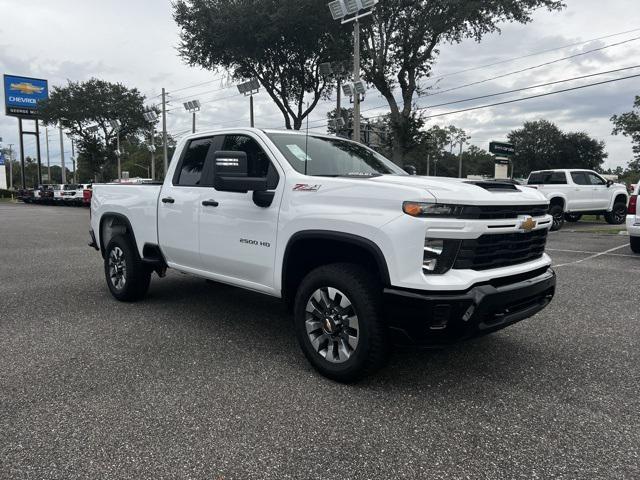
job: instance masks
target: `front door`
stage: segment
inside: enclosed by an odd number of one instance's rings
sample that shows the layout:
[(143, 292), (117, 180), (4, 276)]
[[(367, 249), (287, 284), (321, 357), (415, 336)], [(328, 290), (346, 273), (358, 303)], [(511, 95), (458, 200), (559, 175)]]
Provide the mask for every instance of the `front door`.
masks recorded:
[(214, 137), (209, 136), (190, 140), (186, 146), (171, 181), (165, 181), (158, 202), (158, 231), (159, 243), (169, 265), (193, 268), (199, 268), (199, 250), (198, 233), (199, 215), (202, 199), (206, 188), (201, 184), (206, 157), (214, 142)]
[(568, 192), (569, 206), (568, 204), (569, 210), (573, 212), (578, 211), (587, 211), (593, 209), (593, 196), (592, 187), (589, 179), (587, 176), (587, 172), (581, 171), (575, 171), (570, 174), (575, 185), (572, 192)]
[(269, 206), (258, 206), (254, 200), (253, 192), (242, 193), (232, 192), (220, 192), (211, 187), (206, 189), (207, 194), (200, 207), (200, 252), (202, 268), (222, 280), (261, 290), (269, 290), (273, 284), (279, 207), (284, 187), (283, 171), (271, 160), (266, 147), (259, 138), (248, 134), (225, 135), (222, 151), (243, 151), (247, 154), (249, 177), (266, 177), (274, 197)]
[(595, 173), (591, 172), (586, 173), (592, 187), (592, 204), (594, 210), (606, 210), (610, 204), (610, 190), (605, 179), (604, 179)]

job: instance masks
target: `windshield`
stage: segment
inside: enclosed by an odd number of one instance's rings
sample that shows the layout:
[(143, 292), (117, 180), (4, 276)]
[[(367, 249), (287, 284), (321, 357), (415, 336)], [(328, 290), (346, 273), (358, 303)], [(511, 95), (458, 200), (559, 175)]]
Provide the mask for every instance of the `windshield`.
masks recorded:
[(362, 145), (342, 139), (282, 133), (272, 133), (268, 135), (295, 170), (301, 173), (313, 176), (337, 176), (368, 177), (386, 174), (407, 175), (403, 170), (381, 155)]

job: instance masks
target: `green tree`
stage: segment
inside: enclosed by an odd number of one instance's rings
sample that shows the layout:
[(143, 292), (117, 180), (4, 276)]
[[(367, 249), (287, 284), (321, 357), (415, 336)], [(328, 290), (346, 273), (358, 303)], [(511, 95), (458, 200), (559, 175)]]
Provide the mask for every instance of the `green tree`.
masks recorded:
[(614, 125), (613, 134), (617, 135), (621, 134), (630, 138), (633, 144), (633, 152), (636, 160), (640, 160), (640, 96), (636, 96), (633, 108), (630, 112), (627, 112), (620, 115), (614, 115), (610, 118)]
[(72, 137), (76, 142), (83, 169), (88, 170), (89, 177), (103, 179), (105, 171), (117, 163), (115, 154), (117, 132), (111, 122), (117, 119), (120, 123), (120, 134), (121, 140), (141, 134), (150, 127), (143, 116), (145, 110), (144, 103), (145, 97), (139, 93), (137, 89), (130, 89), (119, 83), (112, 83), (94, 78), (84, 82), (75, 82), (69, 81), (67, 85), (53, 87), (48, 100), (41, 104), (42, 120), (48, 125), (61, 125), (68, 135)]
[[(343, 58), (341, 52), (348, 49), (348, 38), (341, 31), (338, 23), (332, 20), (324, 1), (310, 0), (178, 0), (173, 5), (175, 21), (181, 29), (179, 51), (181, 57), (190, 65), (212, 70), (224, 69), (232, 71), (235, 78), (257, 78), (282, 113), (287, 129), (301, 129), (304, 120), (316, 106), (321, 98), (328, 96), (328, 88), (332, 86), (330, 77), (321, 77), (318, 71), (320, 63)], [(305, 102), (307, 95), (311, 96), (309, 102)]]
[(510, 143), (514, 144), (516, 152), (513, 159), (514, 163), (515, 176), (526, 176), (533, 170), (560, 168), (581, 168), (599, 170), (607, 157), (604, 142), (591, 138), (588, 134), (581, 132), (574, 132), (564, 133), (554, 123), (545, 120), (526, 122), (522, 128), (513, 131), (508, 134), (508, 139)]
[[(431, 75), (434, 64), (439, 54), (439, 46), (448, 43), (459, 43), (467, 37), (479, 42), (485, 34), (499, 31), (499, 24), (505, 22), (529, 23), (532, 19), (531, 12), (544, 7), (551, 11), (561, 9), (564, 5), (561, 1), (551, 0), (474, 0), (462, 1), (440, 0), (381, 0), (375, 8), (371, 19), (363, 21), (363, 62), (364, 78), (378, 89), (388, 102), (390, 109), (390, 123), (393, 134), (393, 161), (401, 165), (410, 148), (404, 143), (408, 138), (405, 131), (412, 128), (415, 107), (414, 98), (424, 93), (425, 89), (419, 83), (420, 79)], [(397, 86), (400, 90), (400, 101), (394, 95)]]

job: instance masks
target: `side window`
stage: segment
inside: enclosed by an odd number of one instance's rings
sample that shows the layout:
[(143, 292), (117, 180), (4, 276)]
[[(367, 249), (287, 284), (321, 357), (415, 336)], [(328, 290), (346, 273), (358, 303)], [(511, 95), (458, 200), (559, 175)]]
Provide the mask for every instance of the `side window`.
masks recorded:
[(571, 172), (571, 175), (573, 180), (575, 184), (582, 185), (590, 185), (590, 183), (587, 177), (584, 172)]
[(248, 175), (251, 177), (260, 177), (269, 179), (269, 189), (275, 189), (278, 183), (279, 177), (268, 156), (260, 146), (255, 139), (246, 135), (226, 135), (222, 148), (225, 151), (241, 151), (247, 153), (248, 169)]
[(549, 179), (548, 183), (557, 185), (558, 184), (565, 184), (567, 183), (566, 179), (566, 175), (565, 172), (553, 172)]
[(178, 178), (177, 185), (184, 186), (199, 186), (206, 157), (213, 140), (213, 137), (209, 138), (191, 140), (186, 149), (182, 162), (180, 173)]
[(586, 174), (589, 179), (591, 185), (597, 186), (601, 186), (606, 184), (606, 182), (599, 176), (593, 173), (588, 173)]

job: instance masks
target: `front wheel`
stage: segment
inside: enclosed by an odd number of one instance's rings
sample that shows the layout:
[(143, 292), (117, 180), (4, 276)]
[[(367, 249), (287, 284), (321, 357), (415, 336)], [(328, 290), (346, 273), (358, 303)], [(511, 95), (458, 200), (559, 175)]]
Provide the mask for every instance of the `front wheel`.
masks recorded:
[(561, 229), (564, 223), (565, 219), (563, 209), (560, 205), (552, 205), (548, 213), (553, 216), (553, 221), (551, 231), (557, 231)]
[(146, 293), (149, 286), (151, 274), (151, 269), (143, 263), (139, 256), (137, 249), (130, 237), (123, 235), (119, 235), (112, 238), (107, 246), (104, 261), (104, 268), (107, 284), (112, 294), (117, 300), (124, 301), (135, 301), (141, 299)]
[(354, 382), (375, 371), (385, 363), (388, 352), (388, 338), (382, 315), (381, 300), (382, 288), (373, 276), (359, 265), (345, 263), (322, 266), (309, 273), (302, 281), (296, 295), (294, 310), (294, 317), (296, 336), (307, 359), (322, 375), (340, 382)]
[(626, 203), (620, 202), (615, 203), (611, 212), (607, 212), (604, 216), (607, 223), (615, 225), (619, 225), (625, 222), (626, 215), (627, 209)]

